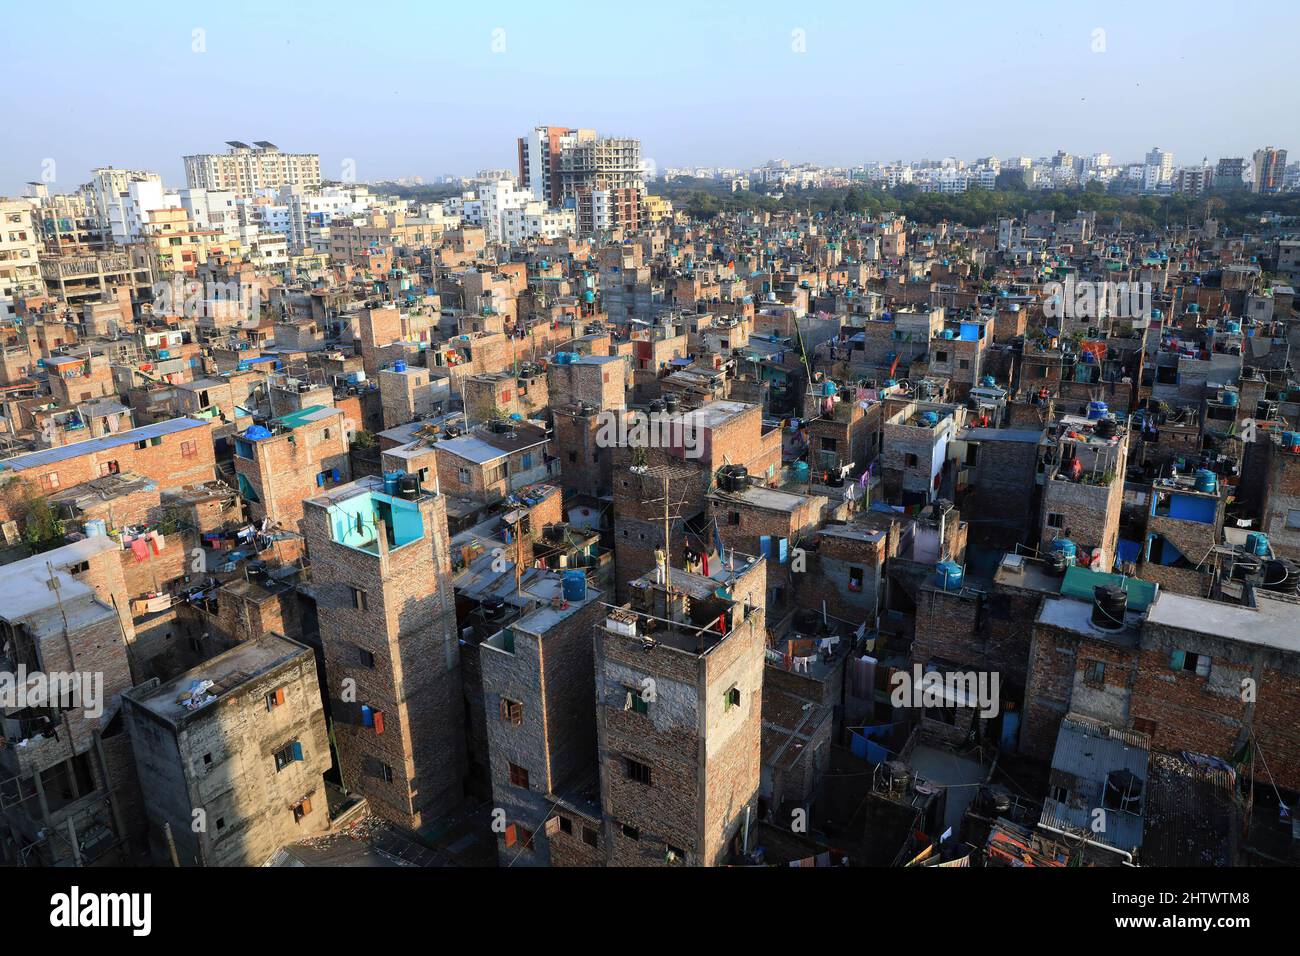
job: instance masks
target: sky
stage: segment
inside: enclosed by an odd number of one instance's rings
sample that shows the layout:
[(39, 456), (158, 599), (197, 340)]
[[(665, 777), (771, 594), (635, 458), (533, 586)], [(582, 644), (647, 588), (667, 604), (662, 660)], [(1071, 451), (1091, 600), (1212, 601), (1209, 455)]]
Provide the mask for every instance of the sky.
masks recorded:
[(99, 164), (157, 170), (170, 186), (184, 186), (182, 155), (226, 151), (226, 140), (269, 140), (285, 151), (320, 153), (324, 178), (338, 179), (349, 160), (361, 182), (516, 167), (515, 139), (535, 125), (579, 126), (642, 139), (642, 154), (658, 166), (751, 166), (775, 158), (840, 166), (875, 161), (1107, 152), (1115, 162), (1138, 161), (1153, 145), (1172, 151), (1179, 165), (1278, 145), (1300, 159), (1300, 105), (1295, 92), (1293, 37), (1300, 35), (1300, 4), (1192, 1), (1175, 4), (1058, 0), (973, 2), (662, 2), (654, 4), (535, 2), (298, 2), (205, 4), (84, 2), (71, 6), (0, 0), (0, 58), (9, 81), (0, 85), (0, 194), (19, 195), (28, 180), (53, 179), (52, 191), (73, 191)]

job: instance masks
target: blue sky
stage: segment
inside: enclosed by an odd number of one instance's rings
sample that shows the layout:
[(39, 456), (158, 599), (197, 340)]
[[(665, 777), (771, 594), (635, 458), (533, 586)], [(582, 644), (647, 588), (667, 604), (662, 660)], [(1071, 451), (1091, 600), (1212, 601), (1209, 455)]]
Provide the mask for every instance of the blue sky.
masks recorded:
[[(176, 3), (85, 3), (74, 18), (50, 5), (0, 0), (0, 53), (8, 82), (0, 85), (0, 194), (16, 194), (53, 158), (57, 190), (74, 189), (96, 164), (157, 169), (170, 184), (183, 185), (182, 154), (224, 150), (225, 140), (270, 140), (286, 150), (320, 152), (324, 176), (336, 178), (348, 158), (362, 180), (514, 167), (514, 139), (532, 125), (551, 123), (639, 137), (656, 165), (752, 165), (776, 157), (841, 165), (874, 160), (1108, 152), (1118, 161), (1137, 159), (1154, 144), (1173, 151), (1180, 164), (1277, 145), (1300, 157), (1300, 110), (1295, 93), (1293, 37), (1300, 35), (1300, 4), (1276, 3), (949, 2), (568, 4), (562, 3), (233, 2), (190, 11)], [(1092, 52), (1097, 28), (1105, 31), (1105, 52)], [(203, 30), (204, 52), (194, 52), (194, 30)], [(799, 29), (807, 52), (793, 51)]]

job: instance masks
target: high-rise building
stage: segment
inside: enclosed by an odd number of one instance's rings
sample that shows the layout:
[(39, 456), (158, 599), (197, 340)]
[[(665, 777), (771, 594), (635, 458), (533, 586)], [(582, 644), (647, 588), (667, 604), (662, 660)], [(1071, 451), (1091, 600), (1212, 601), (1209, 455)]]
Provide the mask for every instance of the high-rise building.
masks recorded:
[(260, 189), (278, 189), (285, 185), (294, 185), (317, 190), (321, 182), (319, 154), (283, 153), (273, 143), (258, 141), (251, 146), (239, 141), (229, 141), (230, 151), (225, 154), (200, 154), (183, 157), (187, 182), (191, 189), (229, 190), (240, 196), (250, 196)]
[(603, 232), (621, 228), (634, 230), (639, 227), (641, 198), (645, 195), (644, 172), (641, 160), (639, 140), (628, 138), (592, 138), (565, 147), (560, 158), (560, 169), (563, 203), (576, 209), (579, 233)]
[(1287, 151), (1269, 146), (1254, 152), (1252, 158), (1254, 177), (1252, 192), (1266, 194), (1280, 192), (1284, 183), (1287, 155)]
[(1220, 158), (1214, 169), (1213, 180), (1214, 189), (1222, 190), (1241, 189), (1245, 183), (1248, 166), (1244, 158), (1237, 157), (1235, 158)]
[(561, 207), (563, 198), (560, 171), (560, 158), (564, 149), (581, 141), (593, 140), (597, 137), (595, 131), (590, 129), (575, 129), (553, 126), (537, 126), (525, 136), (518, 139), (519, 162), (519, 182), (522, 187), (530, 189), (535, 197), (553, 207)]

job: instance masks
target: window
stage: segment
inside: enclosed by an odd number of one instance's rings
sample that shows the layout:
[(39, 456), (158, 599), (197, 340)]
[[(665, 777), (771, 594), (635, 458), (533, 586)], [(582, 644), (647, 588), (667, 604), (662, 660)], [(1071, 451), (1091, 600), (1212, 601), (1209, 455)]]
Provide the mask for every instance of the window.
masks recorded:
[(502, 697), (500, 700), (500, 715), (502, 720), (517, 726), (522, 725), (522, 703)]
[(117, 460), (113, 460), (100, 463), (99, 468), (99, 472), (100, 476), (105, 476), (117, 474), (121, 471)]
[(204, 766), (211, 766), (213, 758), (211, 752), (204, 754), (203, 758), (203, 762)]
[(469, 469), (465, 468), (458, 468), (458, 473), (457, 477), (459, 482), (463, 484), (469, 484), (471, 479)]
[(863, 589), (864, 575), (864, 569), (859, 567), (850, 567), (848, 586), (850, 592), (859, 592)]
[(1052, 786), (1049, 790), (1049, 798), (1054, 801), (1060, 803), (1067, 803), (1069, 798), (1069, 793), (1068, 789), (1062, 786)]
[(1085, 683), (1089, 685), (1099, 687), (1104, 684), (1105, 666), (1104, 662), (1090, 660), (1085, 662), (1084, 677)]
[(60, 486), (59, 477), (57, 472), (51, 472), (41, 476), (41, 485), (43, 489), (48, 490), (56, 489)]
[(303, 759), (302, 745), (299, 741), (294, 740), (275, 751), (274, 756), (276, 771), (280, 771), (292, 763)]
[(637, 782), (650, 785), (652, 780), (651, 768), (647, 765), (631, 758), (625, 758), (628, 777)]
[(592, 828), (584, 826), (582, 836), (583, 842), (593, 848), (598, 846), (598, 834), (596, 830)]
[(685, 851), (666, 843), (665, 861), (671, 863), (685, 860)]
[(1175, 670), (1193, 672), (1200, 676), (1209, 676), (1212, 659), (1208, 656), (1175, 649), (1171, 655), (1170, 667)]
[(294, 821), (299, 822), (305, 816), (310, 814), (312, 809), (310, 798), (303, 798), (300, 802), (293, 807)]
[(1053, 528), (1062, 528), (1064, 525), (1064, 515), (1061, 513), (1048, 513), (1046, 517), (1047, 526)]
[(947, 351), (941, 350), (936, 350), (935, 357), (936, 362), (943, 363), (948, 361), (948, 355)]
[(505, 846), (509, 848), (519, 844), (522, 849), (532, 849), (533, 835), (531, 830), (518, 824), (512, 824), (507, 825), (504, 835)]
[(269, 693), (265, 696), (268, 711), (271, 711), (280, 706), (285, 702), (285, 689), (282, 687), (276, 689)]
[(571, 835), (573, 832), (573, 824), (572, 820), (562, 815), (559, 818), (559, 829), (563, 832)]
[(966, 452), (965, 463), (968, 466), (974, 466), (977, 464), (979, 445), (974, 443), (968, 443)]
[(359, 610), (364, 611), (368, 610), (367, 595), (365, 591), (354, 586), (349, 586), (353, 608)]
[(913, 453), (905, 453), (905, 467), (916, 467), (918, 464), (918, 456)]
[(741, 700), (741, 694), (738, 687), (734, 686), (725, 692), (724, 701), (724, 712), (740, 706)]
[(640, 840), (640, 830), (624, 823), (621, 828), (623, 834), (630, 839), (635, 840)]
[(625, 685), (626, 694), (624, 710), (633, 712), (644, 715), (648, 713), (649, 707), (649, 703), (645, 698), (639, 688)]
[(959, 363), (959, 368), (964, 370), (970, 368), (970, 359), (960, 359), (958, 365)]
[(529, 776), (526, 770), (512, 763), (508, 763), (508, 772), (511, 785), (525, 789), (529, 789)]
[(357, 663), (364, 667), (373, 669), (375, 666), (375, 655), (369, 650), (363, 648), (357, 647)]
[(197, 447), (195, 441), (183, 441), (181, 444), (181, 453), (183, 458), (192, 458), (197, 456)]
[(1300, 510), (1288, 510), (1286, 521), (1286, 527), (1290, 529), (1300, 529)]
[(739, 526), (741, 521), (740, 513), (734, 511), (728, 513), (728, 524), (735, 526)]

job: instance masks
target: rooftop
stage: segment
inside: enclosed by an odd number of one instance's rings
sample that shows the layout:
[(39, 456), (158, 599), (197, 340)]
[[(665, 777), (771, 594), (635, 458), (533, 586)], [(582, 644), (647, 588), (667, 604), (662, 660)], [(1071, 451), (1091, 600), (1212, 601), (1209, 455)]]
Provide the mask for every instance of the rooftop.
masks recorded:
[(87, 455), (196, 428), (208, 429), (210, 422), (181, 417), (98, 438), (34, 452), (0, 462), (0, 470), (24, 471), (34, 468), (53, 465)]

